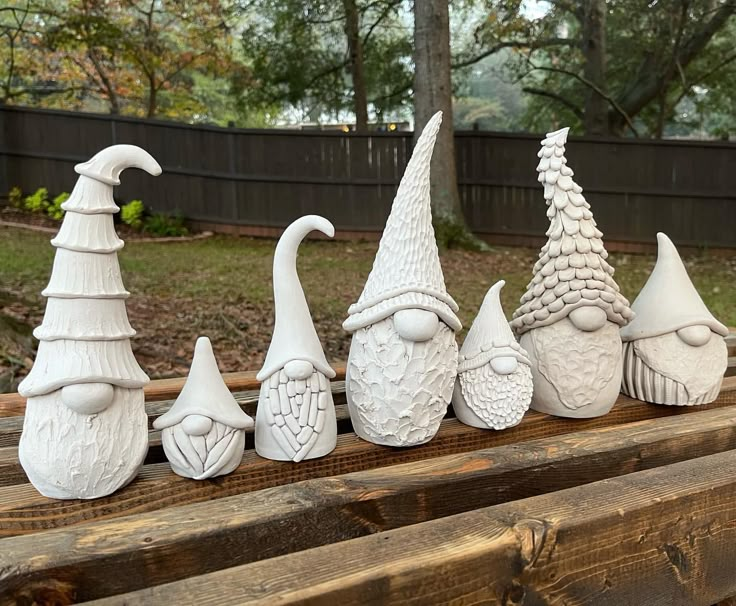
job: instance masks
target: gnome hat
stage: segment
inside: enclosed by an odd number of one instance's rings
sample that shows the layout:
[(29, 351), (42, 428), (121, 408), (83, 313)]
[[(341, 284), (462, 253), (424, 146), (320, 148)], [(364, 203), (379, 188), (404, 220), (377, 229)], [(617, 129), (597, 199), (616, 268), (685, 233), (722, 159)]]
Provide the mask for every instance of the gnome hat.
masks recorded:
[(459, 363), (458, 372), (464, 372), (482, 366), (494, 358), (505, 357), (513, 357), (525, 364), (530, 365), (526, 352), (516, 341), (503, 311), (500, 300), (500, 292), (505, 284), (505, 280), (500, 280), (491, 287), (487, 293), (479, 311), (466, 337), (459, 354)]
[(604, 310), (608, 320), (623, 327), (633, 316), (627, 300), (621, 294), (613, 277), (614, 270), (607, 261), (608, 254), (603, 245), (602, 233), (597, 227), (588, 203), (582, 194), (582, 189), (572, 178), (574, 173), (567, 163), (564, 153), (569, 128), (564, 128), (547, 134), (538, 153), (538, 181), (543, 184), (550, 226), (546, 233), (548, 241), (542, 248), (533, 270), (534, 276), (521, 300), (521, 305), (513, 315), (511, 325), (518, 336), (531, 329), (552, 324), (566, 317), (575, 309), (585, 306), (596, 306)]
[(316, 215), (310, 215), (299, 218), (287, 227), (279, 240), (274, 254), (273, 277), (275, 312), (275, 324), (272, 338), (263, 367), (257, 375), (257, 379), (262, 382), (291, 361), (298, 360), (308, 361), (324, 375), (332, 379), (336, 374), (328, 363), (314, 326), (306, 299), (297, 273), (296, 262), (298, 247), (301, 242), (311, 231), (318, 230), (330, 237), (334, 237), (334, 226), (326, 219)]
[(200, 336), (196, 343), (190, 371), (183, 388), (171, 409), (154, 421), (153, 428), (160, 430), (176, 425), (189, 415), (201, 415), (235, 429), (244, 429), (253, 426), (254, 422), (240, 407), (227, 387), (219, 371), (209, 338)]
[(705, 325), (714, 332), (724, 337), (729, 334), (728, 328), (714, 318), (705, 305), (690, 279), (678, 252), (671, 240), (662, 232), (657, 234), (658, 254), (655, 266), (646, 283), (633, 303), (632, 308), (636, 314), (634, 320), (627, 326), (621, 329), (621, 337), (623, 342), (659, 336), (695, 325)]
[(455, 332), (462, 328), (456, 314), (458, 306), (446, 290), (432, 223), (430, 196), (430, 166), (433, 149), (442, 118), (442, 112), (437, 112), (426, 125), (417, 142), (394, 199), (373, 266), (359, 300), (348, 309), (349, 316), (343, 324), (345, 331), (352, 332), (380, 321), (403, 309), (424, 309), (435, 313)]

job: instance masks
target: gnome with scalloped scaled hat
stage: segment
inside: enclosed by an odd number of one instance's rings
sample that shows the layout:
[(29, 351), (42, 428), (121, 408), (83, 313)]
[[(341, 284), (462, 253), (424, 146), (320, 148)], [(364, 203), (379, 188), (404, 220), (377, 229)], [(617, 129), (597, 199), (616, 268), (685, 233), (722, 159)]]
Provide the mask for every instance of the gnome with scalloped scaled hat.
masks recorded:
[(513, 317), (511, 326), (520, 338), (520, 345), (529, 353), (534, 381), (533, 409), (558, 416), (584, 418), (605, 415), (617, 400), (622, 373), (622, 347), (618, 329), (629, 322), (634, 315), (614, 279), (614, 269), (607, 261), (608, 254), (588, 203), (582, 194), (582, 188), (572, 180), (573, 172), (567, 165), (564, 155), (568, 128), (547, 134), (539, 154), (538, 179), (543, 185), (550, 226), (546, 233), (548, 238), (534, 267), (534, 276)]
[(200, 480), (228, 474), (237, 468), (242, 459), (245, 445), (245, 429), (254, 427), (253, 419), (242, 410), (226, 385), (219, 371), (210, 340), (206, 337), (201, 337), (197, 340), (189, 374), (182, 390), (171, 409), (153, 422), (154, 429), (161, 430), (164, 450), (174, 472), (184, 477)]
[(436, 434), (451, 398), (457, 367), (457, 347), (455, 336), (461, 325), (455, 313), (459, 309), (446, 290), (433, 229), (430, 204), (430, 161), (442, 115), (439, 111), (428, 122), (418, 140), (395, 197), (371, 272), (358, 302), (349, 308), (349, 316), (342, 327), (353, 334), (347, 367), (346, 382), (347, 401), (354, 429), (359, 436), (374, 443), (391, 446), (411, 446), (427, 442)]
[(299, 244), (312, 231), (317, 230), (330, 237), (334, 237), (334, 228), (328, 220), (315, 214), (299, 218), (286, 228), (278, 243), (274, 256), (273, 271), (275, 322), (273, 335), (264, 364), (256, 378), (262, 382), (256, 417), (255, 448), (260, 456), (274, 460), (298, 462), (327, 455), (335, 448), (337, 436), (336, 417), (330, 384), (336, 373), (328, 364), (314, 326), (306, 299), (296, 270), (296, 261)]
[(159, 175), (162, 169), (147, 152), (133, 145), (116, 145), (102, 150), (87, 162), (76, 166), (75, 170), (80, 176), (69, 198), (61, 207), (66, 211), (59, 233), (50, 243), (57, 249), (49, 283), (43, 294), (48, 300), (43, 322), (33, 333), (40, 340), (33, 369), (19, 386), (19, 393), (28, 399), (23, 431), (19, 446), (19, 459), (30, 481), (44, 495), (61, 499), (82, 498), (87, 499), (108, 495), (132, 480), (143, 463), (148, 447), (148, 430), (143, 388), (149, 380), (133, 356), (130, 339), (135, 333), (128, 321), (125, 300), (129, 294), (123, 286), (117, 255), (123, 244), (116, 234), (112, 215), (120, 210), (113, 200), (113, 186), (119, 184), (119, 175), (127, 167), (138, 167), (153, 175)]
[(624, 365), (622, 392), (630, 396), (647, 402), (670, 405), (698, 405), (710, 403), (718, 396), (728, 363), (728, 352), (724, 337), (728, 335), (728, 329), (712, 316), (693, 285), (674, 244), (664, 233), (657, 233), (658, 255), (656, 264), (646, 283), (631, 306), (637, 317), (622, 330)]
[(507, 321), (500, 302), (500, 292), (505, 283), (502, 279), (490, 288), (460, 350), (458, 370), (458, 377), (455, 383), (452, 402), (457, 419), (470, 426), (500, 430), (517, 425), (529, 407), (532, 396), (532, 381), (531, 364), (526, 353), (516, 341)]

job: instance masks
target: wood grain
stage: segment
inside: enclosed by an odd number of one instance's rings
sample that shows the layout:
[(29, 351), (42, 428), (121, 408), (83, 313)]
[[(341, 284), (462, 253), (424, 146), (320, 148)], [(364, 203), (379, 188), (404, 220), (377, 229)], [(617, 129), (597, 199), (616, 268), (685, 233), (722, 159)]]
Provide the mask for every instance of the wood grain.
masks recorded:
[(217, 500), (32, 535), (0, 540), (0, 587), (8, 588), (0, 597), (15, 600), (22, 596), (32, 599), (40, 591), (66, 586), (68, 597), (83, 601), (125, 592), (371, 534), (651, 468), (736, 448), (736, 417), (730, 409), (717, 409), (700, 413), (696, 424), (681, 416), (583, 432), (322, 479), (308, 481)]
[(367, 604), (427, 605), (442, 604), (553, 604), (611, 606), (630, 605), (710, 605), (736, 592), (736, 450), (726, 452), (406, 527), (189, 578), (93, 602), (102, 605), (142, 603), (195, 603), (200, 605), (255, 604), (339, 604), (343, 606)]
[(444, 419), (437, 436), (430, 442), (419, 447), (401, 449), (378, 446), (362, 440), (353, 434), (339, 435), (335, 450), (327, 457), (297, 463), (276, 462), (260, 458), (252, 451), (247, 451), (240, 466), (232, 474), (211, 480), (195, 482), (176, 476), (165, 463), (144, 466), (140, 475), (130, 485), (110, 496), (92, 501), (59, 501), (42, 497), (29, 483), (0, 487), (0, 536), (9, 536), (82, 523), (95, 519), (108, 519), (177, 505), (199, 502), (306, 480), (360, 471), (508, 444), (602, 427), (610, 427), (641, 420), (685, 414), (689, 417), (701, 411), (731, 405), (736, 402), (736, 379), (727, 379), (717, 402), (706, 406), (692, 407), (659, 406), (647, 404), (621, 396), (616, 406), (608, 415), (591, 419), (564, 419), (533, 412), (527, 414), (519, 425), (500, 432), (471, 428), (454, 419)]
[[(179, 377), (175, 378), (161, 379), (152, 381), (144, 387), (146, 402), (173, 399), (177, 397), (186, 381), (186, 377)], [(256, 379), (257, 371), (245, 371), (243, 372), (223, 373), (223, 378), (230, 391), (259, 390), (260, 384)], [(24, 415), (26, 399), (15, 393), (0, 394), (0, 417), (8, 417)], [(345, 379), (345, 363), (332, 365), (337, 374), (334, 380), (339, 382)]]

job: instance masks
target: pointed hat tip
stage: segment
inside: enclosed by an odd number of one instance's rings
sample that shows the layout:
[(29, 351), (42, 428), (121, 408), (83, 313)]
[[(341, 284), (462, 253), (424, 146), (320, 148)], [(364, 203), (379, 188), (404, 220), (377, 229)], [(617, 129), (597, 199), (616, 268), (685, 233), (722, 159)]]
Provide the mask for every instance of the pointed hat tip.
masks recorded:
[(194, 355), (207, 353), (208, 352), (213, 353), (211, 342), (209, 338), (205, 336), (200, 336), (197, 340), (195, 344)]
[(505, 280), (501, 279), (491, 286), (487, 293), (486, 298), (487, 300), (494, 296), (496, 297), (500, 297), (500, 292), (505, 285)]
[(675, 255), (679, 258), (679, 253), (676, 247), (670, 238), (666, 234), (662, 232), (657, 232), (658, 258), (665, 257), (671, 257)]
[(546, 139), (550, 139), (555, 138), (559, 140), (559, 142), (563, 144), (566, 143), (568, 134), (571, 127), (565, 127), (552, 132), (546, 133)]

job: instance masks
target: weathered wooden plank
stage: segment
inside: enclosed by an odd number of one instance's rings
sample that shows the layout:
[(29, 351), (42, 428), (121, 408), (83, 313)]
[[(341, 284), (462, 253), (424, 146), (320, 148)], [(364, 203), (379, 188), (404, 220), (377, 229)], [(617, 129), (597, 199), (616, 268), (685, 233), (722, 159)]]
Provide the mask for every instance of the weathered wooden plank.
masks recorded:
[(699, 407), (653, 406), (621, 396), (618, 404), (608, 415), (591, 419), (562, 419), (534, 412), (528, 414), (517, 427), (498, 432), (467, 427), (455, 419), (445, 419), (436, 438), (419, 448), (392, 448), (377, 446), (362, 440), (353, 434), (340, 435), (335, 450), (329, 456), (296, 464), (264, 460), (251, 451), (245, 452), (241, 465), (232, 473), (223, 477), (195, 483), (175, 475), (165, 463), (145, 466), (136, 480), (113, 495), (92, 501), (54, 501), (41, 496), (28, 484), (0, 487), (0, 536), (9, 536), (76, 524), (100, 518), (108, 519), (183, 504), (199, 502), (301, 481), (382, 467), (486, 448), (601, 427), (620, 425), (640, 420), (686, 414), (732, 404), (736, 401), (736, 392), (729, 387), (734, 381), (729, 380), (729, 384), (715, 404)]
[(594, 604), (598, 606), (687, 604), (708, 606), (736, 592), (736, 450), (547, 494), (223, 570), (92, 602), (98, 604), (166, 603), (229, 604), (423, 604)]
[[(147, 587), (213, 571), (506, 502), (736, 448), (736, 416), (726, 408), (699, 413), (697, 424), (688, 417), (644, 421), (612, 428), (604, 428), (368, 471), (309, 481), (201, 503), (43, 533), (0, 540), (0, 587), (6, 587), (5, 598), (35, 598), (37, 593), (64, 586), (69, 591), (63, 597), (83, 601)], [(176, 553), (176, 565), (172, 565), (171, 556)]]
[[(151, 381), (144, 389), (146, 401), (153, 401), (175, 399), (183, 387), (186, 377), (178, 377), (176, 378), (162, 379)], [(244, 371), (246, 372), (223, 373), (223, 377), (228, 388), (232, 391), (258, 390), (260, 385), (256, 378), (257, 371)], [(25, 410), (25, 399), (16, 393), (0, 394), (0, 417), (9, 417), (23, 415)], [(337, 374), (335, 380), (340, 381), (344, 380), (345, 374), (345, 367), (344, 363), (332, 365)]]

